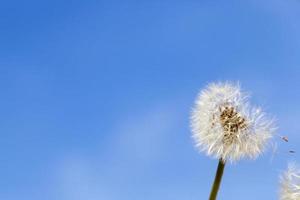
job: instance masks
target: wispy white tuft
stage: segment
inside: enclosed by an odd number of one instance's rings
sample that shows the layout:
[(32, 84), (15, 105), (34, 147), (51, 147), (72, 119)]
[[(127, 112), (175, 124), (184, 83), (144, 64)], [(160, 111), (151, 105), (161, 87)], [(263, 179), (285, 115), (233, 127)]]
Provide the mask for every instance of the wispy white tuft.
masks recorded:
[(219, 158), (233, 162), (245, 157), (254, 159), (263, 152), (268, 141), (272, 136), (275, 129), (271, 120), (267, 118), (260, 108), (251, 107), (248, 102), (248, 95), (240, 90), (240, 86), (238, 84), (226, 83), (213, 83), (208, 85), (205, 89), (201, 91), (196, 101), (196, 104), (193, 110), (191, 120), (191, 125), (194, 138), (196, 142), (196, 146), (202, 151), (215, 158)]
[(281, 182), (280, 193), (280, 200), (300, 200), (300, 169), (295, 165), (297, 164), (289, 164), (288, 169), (281, 175), (281, 179), (280, 184)]

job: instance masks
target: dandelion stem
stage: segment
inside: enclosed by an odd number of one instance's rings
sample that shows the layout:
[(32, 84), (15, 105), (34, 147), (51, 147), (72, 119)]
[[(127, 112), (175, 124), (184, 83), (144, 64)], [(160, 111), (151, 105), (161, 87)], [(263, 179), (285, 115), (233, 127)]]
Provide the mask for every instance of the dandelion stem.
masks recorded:
[(221, 159), (220, 158), (218, 165), (218, 167), (216, 173), (215, 178), (211, 191), (210, 195), (209, 200), (216, 200), (216, 199), (220, 185), (222, 178), (225, 165), (225, 161), (224, 161)]

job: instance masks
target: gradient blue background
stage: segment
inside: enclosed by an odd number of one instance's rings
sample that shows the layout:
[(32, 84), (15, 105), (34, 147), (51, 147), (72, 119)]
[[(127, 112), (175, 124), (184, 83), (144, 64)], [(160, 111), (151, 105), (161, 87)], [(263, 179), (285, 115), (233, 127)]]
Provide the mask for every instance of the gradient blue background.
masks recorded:
[[(189, 126), (189, 115), (197, 92), (211, 81), (229, 80), (239, 81), (244, 89), (252, 92), (254, 104), (263, 106), (268, 113), (277, 118), (278, 133), (289, 137), (290, 142), (286, 143), (275, 137), (278, 148), (272, 159), (272, 149), (255, 161), (243, 161), (233, 165), (227, 165), (219, 197), (224, 200), (277, 199), (278, 175), (286, 166), (288, 161), (300, 161), (299, 153), (300, 113), (299, 107), (300, 97), (300, 0), (244, 0), (214, 1), (202, 0), (170, 1), (166, 0), (142, 1), (67, 1), (55, 0), (41, 1), (35, 0), (21, 1), (15, 0), (5, 1), (0, 2), (0, 135), (0, 199), (7, 200), (190, 200), (207, 199), (217, 163), (194, 149)], [(295, 150), (297, 154), (289, 154), (288, 150)]]

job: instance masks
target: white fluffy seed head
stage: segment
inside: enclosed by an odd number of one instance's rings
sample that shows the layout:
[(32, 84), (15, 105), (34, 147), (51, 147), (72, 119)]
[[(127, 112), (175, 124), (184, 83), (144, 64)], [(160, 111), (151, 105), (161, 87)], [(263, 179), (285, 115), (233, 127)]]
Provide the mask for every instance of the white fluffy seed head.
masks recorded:
[(292, 163), (293, 164), (289, 164), (288, 169), (281, 175), (280, 180), (280, 200), (300, 200), (300, 170), (296, 165)]
[(210, 156), (227, 161), (227, 160), (233, 162), (245, 157), (254, 159), (263, 152), (268, 141), (272, 136), (275, 129), (271, 119), (270, 121), (259, 108), (250, 107), (248, 100), (248, 95), (240, 90), (240, 86), (238, 84), (228, 83), (211, 83), (203, 90), (202, 90), (196, 100), (196, 104), (192, 112), (191, 121), (191, 127), (196, 145), (200, 150), (205, 152)]

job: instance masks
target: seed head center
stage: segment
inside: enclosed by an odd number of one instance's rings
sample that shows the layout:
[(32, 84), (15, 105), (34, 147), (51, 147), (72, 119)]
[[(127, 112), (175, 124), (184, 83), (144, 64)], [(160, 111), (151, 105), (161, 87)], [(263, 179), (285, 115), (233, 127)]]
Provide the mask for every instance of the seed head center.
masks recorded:
[(221, 113), (220, 116), (220, 121), (224, 131), (223, 143), (226, 144), (230, 145), (231, 144), (238, 138), (238, 134), (239, 134), (241, 130), (243, 130), (247, 128), (247, 124), (245, 118), (240, 115), (236, 110), (234, 107), (226, 106), (222, 108), (220, 108)]

